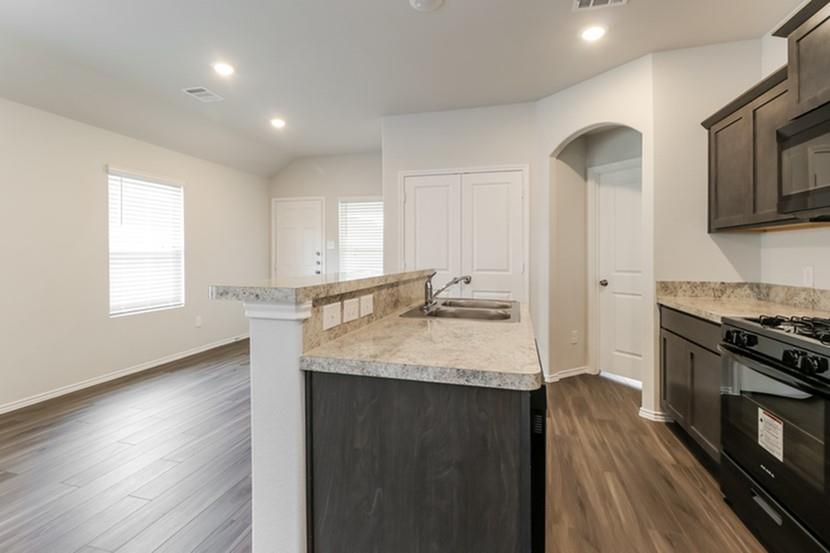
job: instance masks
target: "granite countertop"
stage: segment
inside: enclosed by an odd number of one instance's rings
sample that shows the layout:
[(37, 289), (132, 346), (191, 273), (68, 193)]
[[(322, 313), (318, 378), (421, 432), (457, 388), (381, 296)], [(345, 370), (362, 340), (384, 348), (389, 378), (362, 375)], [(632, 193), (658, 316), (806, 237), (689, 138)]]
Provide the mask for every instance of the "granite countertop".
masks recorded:
[(212, 285), (209, 290), (210, 298), (258, 303), (302, 303), (325, 297), (348, 293), (363, 289), (427, 277), (433, 270), (382, 273), (333, 273), (302, 277), (265, 280), (261, 282), (234, 284)]
[(300, 368), (307, 371), (335, 373), (516, 390), (535, 390), (542, 386), (543, 380), (537, 354), (533, 330), (527, 309), (522, 305), (520, 321), (515, 323), (485, 321), (403, 318), (398, 315), (410, 307), (305, 353), (300, 360)]
[(658, 296), (658, 304), (674, 309), (720, 324), (724, 317), (757, 317), (761, 315), (804, 316), (826, 318), (830, 318), (830, 312), (769, 301), (749, 298), (719, 297), (721, 298), (704, 297)]

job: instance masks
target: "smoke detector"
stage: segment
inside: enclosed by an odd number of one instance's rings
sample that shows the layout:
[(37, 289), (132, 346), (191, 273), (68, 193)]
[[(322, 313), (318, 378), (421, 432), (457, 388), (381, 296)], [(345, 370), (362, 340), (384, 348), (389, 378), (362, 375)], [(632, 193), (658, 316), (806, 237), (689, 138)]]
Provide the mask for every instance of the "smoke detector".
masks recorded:
[(219, 102), (224, 100), (223, 97), (204, 87), (194, 87), (183, 89), (183, 92), (196, 99), (202, 102), (207, 103)]
[(627, 4), (629, 0), (574, 0), (573, 11), (580, 11), (591, 10), (610, 7), (620, 7)]

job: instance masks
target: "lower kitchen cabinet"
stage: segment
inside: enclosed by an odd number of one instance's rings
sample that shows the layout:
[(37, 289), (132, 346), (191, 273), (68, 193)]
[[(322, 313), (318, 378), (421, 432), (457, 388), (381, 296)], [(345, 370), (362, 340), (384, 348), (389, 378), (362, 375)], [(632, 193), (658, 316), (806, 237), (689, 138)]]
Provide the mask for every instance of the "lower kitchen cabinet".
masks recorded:
[(663, 406), (674, 420), (700, 447), (715, 462), (720, 462), (720, 403), (721, 359), (716, 349), (720, 339), (720, 326), (662, 306), (661, 315), (660, 349), (663, 389)]
[(410, 552), (543, 553), (544, 547), (545, 457), (545, 388), (532, 392), (348, 375), (307, 372), (307, 441), (309, 488), (309, 553), (406, 553)]

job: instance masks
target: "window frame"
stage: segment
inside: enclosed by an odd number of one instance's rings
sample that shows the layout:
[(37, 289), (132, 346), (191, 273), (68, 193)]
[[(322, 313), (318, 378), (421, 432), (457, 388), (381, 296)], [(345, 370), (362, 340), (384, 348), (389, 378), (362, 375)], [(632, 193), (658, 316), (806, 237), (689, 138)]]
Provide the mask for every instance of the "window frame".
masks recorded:
[[(109, 319), (115, 319), (137, 315), (181, 309), (186, 306), (187, 298), (186, 227), (186, 203), (187, 187), (185, 182), (176, 179), (128, 169), (105, 165), (107, 209), (107, 309)], [(181, 192), (181, 233), (182, 237), (181, 250), (181, 302), (175, 304), (154, 306), (126, 311), (113, 312), (111, 295), (112, 291), (111, 277), (112, 229), (110, 225), (109, 214), (110, 209), (109, 182), (111, 176), (143, 181), (152, 184), (179, 188)]]
[(383, 227), (382, 234), (382, 241), (384, 245), (381, 248), (381, 266), (378, 271), (378, 275), (384, 273), (385, 259), (385, 243), (386, 215), (383, 195), (362, 195), (360, 196), (341, 196), (337, 198), (337, 218), (338, 240), (338, 272), (343, 273), (344, 271), (342, 262), (343, 258), (342, 238), (341, 234), (340, 207), (342, 203), (362, 203), (379, 202), (382, 207)]

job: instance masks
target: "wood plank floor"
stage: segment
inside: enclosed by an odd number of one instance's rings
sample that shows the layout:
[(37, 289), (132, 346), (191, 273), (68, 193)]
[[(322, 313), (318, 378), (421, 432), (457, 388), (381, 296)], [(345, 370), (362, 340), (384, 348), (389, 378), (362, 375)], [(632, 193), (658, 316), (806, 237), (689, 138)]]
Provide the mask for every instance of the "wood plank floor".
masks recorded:
[[(0, 417), (0, 552), (114, 553), (241, 553), (250, 551), (250, 448), (248, 343), (243, 342), (141, 374)], [(763, 551), (722, 501), (716, 483), (664, 425), (637, 418), (638, 392), (603, 379), (585, 376), (550, 385), (548, 531), (549, 553), (746, 552)]]
[(250, 552), (250, 451), (248, 343), (242, 342), (132, 377), (84, 391), (0, 417), (0, 553), (54, 553)]
[(547, 551), (559, 553), (650, 553), (752, 553), (765, 551), (722, 500), (717, 483), (664, 424), (646, 421), (637, 415), (640, 402), (640, 392), (595, 376), (580, 376), (549, 385), (548, 506)]

